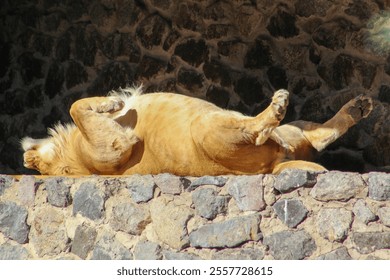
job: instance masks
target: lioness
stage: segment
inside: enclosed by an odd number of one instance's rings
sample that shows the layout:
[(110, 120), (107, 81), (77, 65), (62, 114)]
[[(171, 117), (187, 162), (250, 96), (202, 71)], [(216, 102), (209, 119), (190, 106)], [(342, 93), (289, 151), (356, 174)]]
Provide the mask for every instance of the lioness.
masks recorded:
[(320, 151), (345, 133), (348, 129), (370, 113), (372, 109), (372, 101), (369, 97), (359, 96), (349, 102), (331, 119), (323, 124), (304, 121), (297, 121), (279, 126), (286, 112), (289, 94), (285, 89), (276, 91), (268, 108), (255, 117), (245, 116), (237, 112), (222, 109), (206, 101), (173, 93), (160, 93), (142, 94), (141, 88), (127, 88), (112, 92), (108, 97), (94, 97), (78, 100), (71, 106), (70, 113), (75, 124), (59, 125), (49, 131), (50, 137), (43, 139), (34, 139), (27, 137), (22, 140), (22, 146), (24, 150), (24, 166), (36, 170), (45, 175), (69, 175), (100, 174), (104, 175), (172, 173), (177, 175), (198, 176), (206, 175), (278, 173), (287, 168), (294, 168), (310, 170), (325, 170), (324, 167), (310, 161), (315, 150)]

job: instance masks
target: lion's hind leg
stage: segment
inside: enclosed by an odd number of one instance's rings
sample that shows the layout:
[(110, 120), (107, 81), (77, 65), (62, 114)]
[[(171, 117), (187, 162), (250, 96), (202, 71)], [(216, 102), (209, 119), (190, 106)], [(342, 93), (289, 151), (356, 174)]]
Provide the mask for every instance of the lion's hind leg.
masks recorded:
[(280, 174), (283, 170), (290, 169), (297, 169), (311, 171), (315, 171), (319, 172), (326, 171), (326, 168), (316, 163), (307, 161), (299, 160), (290, 160), (292, 161), (288, 161), (277, 164), (274, 168), (272, 172), (272, 174), (276, 174), (274, 175)]
[(83, 151), (90, 160), (91, 168), (100, 173), (111, 173), (117, 171), (124, 162), (127, 161), (131, 154), (132, 148), (138, 141), (138, 139), (131, 128), (123, 127), (113, 119), (114, 114), (123, 108), (124, 103), (120, 97), (112, 96), (107, 97), (95, 97), (82, 99), (75, 102), (70, 109), (70, 113), (74, 121), (81, 132), (83, 139)]

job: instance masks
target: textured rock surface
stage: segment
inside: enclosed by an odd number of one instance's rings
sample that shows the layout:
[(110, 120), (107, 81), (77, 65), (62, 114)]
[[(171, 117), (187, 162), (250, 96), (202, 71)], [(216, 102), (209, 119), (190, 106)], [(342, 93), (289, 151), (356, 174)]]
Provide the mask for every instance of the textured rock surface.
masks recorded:
[(345, 247), (340, 247), (340, 248), (320, 256), (316, 259), (321, 260), (350, 260), (352, 259), (348, 252), (347, 248)]
[(32, 225), (31, 229), (30, 238), (38, 255), (41, 257), (48, 255), (49, 256), (54, 256), (63, 252), (69, 247), (69, 239), (66, 232), (65, 223), (65, 217), (61, 210), (56, 209), (52, 208), (46, 209), (41, 209), (36, 212)]
[(29, 231), (29, 227), (26, 222), (27, 216), (27, 211), (25, 207), (20, 206), (13, 202), (0, 202), (0, 231), (6, 236), (18, 242), (19, 243), (23, 243), (27, 242), (28, 235)]
[(74, 196), (73, 207), (73, 215), (79, 214), (90, 219), (95, 220), (102, 218), (104, 209), (104, 200), (105, 200), (103, 192), (97, 188), (95, 184), (91, 182), (84, 182), (76, 192)]
[(340, 200), (344, 201), (357, 196), (362, 192), (365, 191), (365, 185), (363, 179), (351, 173), (345, 173), (334, 171), (323, 174), (320, 174), (317, 178), (317, 182), (313, 188), (310, 193), (315, 199), (323, 201)]
[(353, 241), (355, 244), (359, 252), (365, 254), (370, 253), (376, 250), (381, 249), (390, 249), (390, 232), (357, 232), (353, 234)]
[(368, 185), (369, 197), (375, 200), (383, 201), (390, 200), (390, 174), (376, 173), (370, 173), (368, 176)]
[(353, 212), (356, 218), (357, 219), (366, 224), (375, 220), (376, 219), (376, 215), (370, 210), (363, 199), (360, 199), (355, 203), (353, 208)]
[(309, 257), (314, 252), (316, 248), (316, 244), (307, 232), (301, 230), (294, 232), (290, 231), (286, 231), (278, 232), (264, 238), (264, 244), (269, 247), (270, 253), (275, 259), (294, 260), (304, 259), (305, 257)]
[(234, 247), (251, 240), (256, 241), (260, 240), (261, 234), (259, 227), (260, 216), (256, 215), (250, 215), (232, 219), (217, 223), (207, 224), (194, 231), (190, 235), (190, 244), (194, 247), (209, 248)]
[(273, 206), (273, 208), (277, 215), (279, 219), (283, 221), (288, 227), (293, 228), (295, 227), (306, 218), (308, 212), (306, 208), (300, 200), (294, 199), (284, 199), (277, 201)]
[(245, 211), (259, 211), (265, 209), (265, 203), (263, 195), (263, 190), (264, 188), (262, 180), (264, 179), (262, 175), (257, 176), (237, 176), (229, 179), (229, 180), (226, 184), (229, 194), (233, 196), (240, 210)]
[(223, 196), (218, 195), (216, 191), (210, 188), (195, 190), (192, 194), (192, 200), (194, 204), (195, 209), (198, 215), (207, 219), (214, 219), (218, 214), (225, 213), (228, 205), (229, 197)]
[(6, 243), (0, 246), (0, 260), (23, 260), (28, 259), (29, 255), (27, 250), (24, 248), (18, 245), (11, 245)]
[(62, 178), (58, 179), (54, 178), (46, 181), (47, 198), (49, 203), (54, 206), (61, 207), (65, 207), (69, 205), (71, 201), (70, 190), (69, 186), (64, 183)]
[[(29, 206), (22, 204), (18, 191), (21, 177), (7, 180), (7, 186), (0, 198), (0, 259), (168, 259), (243, 259), (247, 260), (274, 259), (390, 259), (390, 242), (389, 207), (387, 200), (378, 200), (368, 197), (368, 178), (385, 178), (387, 174), (377, 173), (372, 174), (344, 173), (338, 175), (342, 180), (332, 182), (334, 172), (313, 175), (312, 181), (321, 181), (320, 176), (330, 176), (326, 181), (332, 185), (324, 187), (334, 189), (335, 182), (342, 182), (344, 186), (353, 186), (363, 178), (367, 183), (348, 194), (349, 199), (340, 199), (340, 194), (336, 192), (336, 199), (327, 201), (313, 198), (311, 194), (314, 186), (289, 189), (286, 194), (274, 188), (279, 175), (249, 176), (227, 176), (214, 178), (209, 176), (199, 178), (174, 176), (163, 173), (163, 178), (156, 176), (103, 177), (97, 176), (74, 178), (53, 177), (45, 178), (33, 178), (36, 183), (34, 199)], [(242, 210), (237, 202), (245, 198), (237, 195), (232, 189), (242, 191), (247, 186), (255, 202), (264, 195), (265, 208), (261, 210)], [(376, 188), (382, 188), (382, 181), (376, 181)], [(177, 195), (174, 191), (179, 185), (181, 190)], [(177, 187), (163, 186), (166, 182)], [(232, 186), (231, 182), (242, 182)], [(288, 185), (288, 177), (283, 181)], [(143, 183), (147, 191), (142, 191)], [(294, 171), (284, 172), (293, 175)], [(191, 183), (195, 187), (190, 191)], [(291, 181), (296, 182), (296, 176)]]
[(316, 221), (317, 223), (317, 228), (320, 235), (325, 238), (332, 242), (335, 241), (339, 241), (339, 242), (343, 240), (347, 237), (348, 231), (352, 222), (352, 212), (344, 209), (334, 208), (324, 208), (319, 211)]
[(152, 202), (150, 209), (153, 226), (155, 232), (160, 239), (171, 247), (175, 249), (181, 249), (189, 245), (189, 239), (188, 232), (186, 227), (189, 220), (193, 215), (193, 211), (188, 206), (182, 205), (175, 205), (174, 202), (163, 197), (161, 197)]
[(282, 193), (286, 193), (301, 187), (312, 187), (316, 182), (316, 177), (314, 173), (308, 171), (292, 169), (288, 169), (281, 172), (276, 178), (274, 188)]

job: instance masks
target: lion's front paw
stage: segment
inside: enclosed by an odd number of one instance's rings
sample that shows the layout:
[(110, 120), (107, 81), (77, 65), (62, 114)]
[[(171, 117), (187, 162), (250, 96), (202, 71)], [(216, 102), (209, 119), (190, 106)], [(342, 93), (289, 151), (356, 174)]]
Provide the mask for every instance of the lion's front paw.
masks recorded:
[(101, 113), (112, 113), (116, 112), (120, 110), (124, 107), (124, 102), (118, 97), (108, 97), (107, 100), (99, 104), (96, 109), (96, 112)]
[(276, 91), (272, 99), (272, 106), (275, 116), (277, 119), (279, 121), (283, 119), (286, 113), (288, 104), (289, 102), (289, 93), (287, 90), (281, 89), (277, 91)]

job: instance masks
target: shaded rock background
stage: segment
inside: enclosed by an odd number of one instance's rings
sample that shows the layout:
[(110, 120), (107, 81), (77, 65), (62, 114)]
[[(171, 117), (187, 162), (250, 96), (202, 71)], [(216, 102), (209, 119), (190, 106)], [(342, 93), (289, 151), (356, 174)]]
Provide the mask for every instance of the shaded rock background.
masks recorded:
[(82, 97), (105, 94), (111, 90), (128, 85), (144, 83), (146, 91), (170, 91), (206, 99), (224, 108), (232, 109), (254, 116), (267, 106), (274, 90), (286, 87), (292, 94), (286, 122), (299, 119), (321, 122), (329, 118), (346, 102), (353, 97), (364, 93), (374, 98), (375, 107), (373, 113), (330, 147), (317, 160), (330, 169), (361, 171), (376, 170), (389, 170), (390, 160), (390, 3), (385, 0), (311, 0), (275, 1), (271, 0), (239, 1), (114, 0), (110, 1), (60, 0), (3, 0), (0, 6), (0, 173), (32, 173), (22, 167), (22, 153), (19, 147), (19, 139), (25, 136), (46, 137), (46, 128), (58, 122), (70, 122), (68, 111), (71, 103)]

